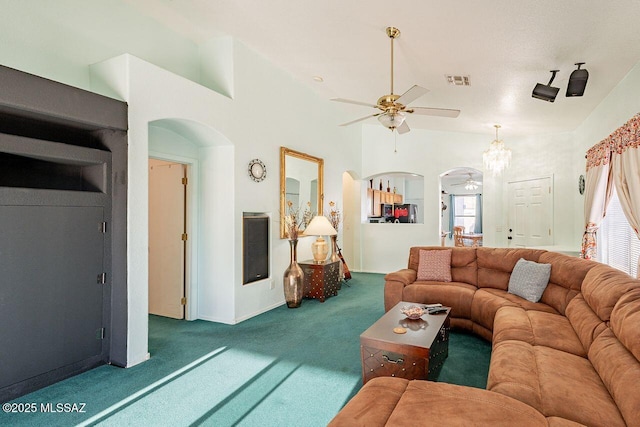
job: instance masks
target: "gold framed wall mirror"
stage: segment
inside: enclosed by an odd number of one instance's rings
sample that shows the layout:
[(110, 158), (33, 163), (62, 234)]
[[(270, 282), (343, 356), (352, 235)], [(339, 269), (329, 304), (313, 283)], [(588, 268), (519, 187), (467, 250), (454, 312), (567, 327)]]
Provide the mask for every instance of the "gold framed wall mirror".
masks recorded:
[(324, 159), (284, 147), (280, 147), (280, 238), (287, 238), (284, 217), (288, 211), (289, 201), (293, 209), (300, 209), (300, 216), (307, 208), (311, 213), (311, 217), (323, 214), (323, 179)]

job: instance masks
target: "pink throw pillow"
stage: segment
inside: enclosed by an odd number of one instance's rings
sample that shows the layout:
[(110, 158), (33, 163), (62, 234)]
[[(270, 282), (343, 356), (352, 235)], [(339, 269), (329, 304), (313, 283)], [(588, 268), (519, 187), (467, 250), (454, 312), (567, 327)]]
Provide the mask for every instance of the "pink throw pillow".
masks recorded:
[(446, 250), (420, 250), (419, 255), (419, 261), (417, 275), (417, 280), (422, 280), (448, 282), (452, 282), (451, 271), (451, 259), (452, 249)]

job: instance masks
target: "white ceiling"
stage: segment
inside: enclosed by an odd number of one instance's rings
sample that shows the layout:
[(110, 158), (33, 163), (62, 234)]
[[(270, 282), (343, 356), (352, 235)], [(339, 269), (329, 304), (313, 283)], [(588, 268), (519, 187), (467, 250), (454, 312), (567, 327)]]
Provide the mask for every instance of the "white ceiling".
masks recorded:
[[(233, 36), (261, 54), (327, 99), (341, 97), (373, 103), (389, 91), (390, 77), (389, 40), (385, 33), (386, 26), (397, 26), (402, 33), (395, 46), (395, 93), (402, 93), (415, 83), (431, 90), (416, 101), (411, 105), (459, 109), (463, 111), (457, 119), (410, 116), (406, 121), (414, 128), (494, 134), (493, 123), (502, 124), (501, 136), (573, 131), (640, 59), (640, 0), (517, 0), (409, 0), (392, 2), (385, 0), (258, 1), (244, 0), (124, 0), (142, 12), (197, 43), (222, 35)], [(567, 99), (564, 94), (569, 76), (576, 62), (585, 62), (590, 75), (584, 97)], [(531, 98), (531, 92), (536, 83), (548, 83), (551, 68), (560, 70), (553, 85), (561, 89), (554, 104)], [(355, 119), (376, 112), (365, 107), (336, 104), (336, 108), (345, 108), (347, 118)], [(470, 75), (471, 87), (449, 86), (445, 74)], [(315, 82), (312, 76), (323, 76), (324, 83)]]

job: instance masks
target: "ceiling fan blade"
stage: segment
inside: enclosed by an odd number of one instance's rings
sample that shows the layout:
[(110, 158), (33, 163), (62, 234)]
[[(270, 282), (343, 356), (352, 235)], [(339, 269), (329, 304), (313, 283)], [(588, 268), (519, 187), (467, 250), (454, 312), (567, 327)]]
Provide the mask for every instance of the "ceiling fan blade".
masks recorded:
[(331, 101), (346, 103), (358, 105), (367, 106), (375, 108), (379, 108), (376, 105), (369, 103), (352, 100), (340, 98), (333, 98), (335, 99), (331, 99)]
[(460, 114), (460, 110), (452, 109), (433, 108), (425, 107), (413, 107), (410, 109), (405, 110), (405, 112), (410, 113), (414, 113), (420, 115), (438, 116), (441, 117), (457, 118)]
[(406, 133), (410, 131), (410, 129), (406, 121), (407, 120), (403, 121), (401, 125), (396, 128), (396, 131), (399, 133), (397, 134), (402, 134)]
[(342, 126), (347, 126), (364, 120), (381, 115), (382, 113), (375, 113), (377, 114), (369, 115), (355, 120), (339, 125)]
[(422, 96), (429, 92), (429, 90), (417, 85), (415, 85), (408, 90), (398, 98), (396, 102), (400, 103), (404, 105), (407, 105)]

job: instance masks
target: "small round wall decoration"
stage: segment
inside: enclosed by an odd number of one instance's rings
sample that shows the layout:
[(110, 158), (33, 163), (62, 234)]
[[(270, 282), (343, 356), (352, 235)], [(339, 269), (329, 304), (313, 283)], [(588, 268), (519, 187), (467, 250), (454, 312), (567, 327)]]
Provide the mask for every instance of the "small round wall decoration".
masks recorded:
[(580, 175), (579, 178), (578, 186), (579, 192), (582, 196), (584, 194), (585, 188), (585, 179), (584, 175)]
[(266, 178), (267, 172), (265, 164), (261, 160), (257, 159), (254, 159), (249, 162), (248, 167), (248, 171), (250, 178), (256, 182), (261, 182)]

